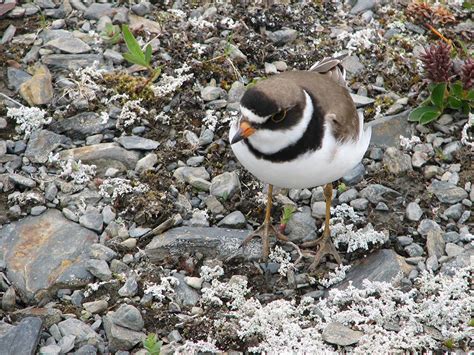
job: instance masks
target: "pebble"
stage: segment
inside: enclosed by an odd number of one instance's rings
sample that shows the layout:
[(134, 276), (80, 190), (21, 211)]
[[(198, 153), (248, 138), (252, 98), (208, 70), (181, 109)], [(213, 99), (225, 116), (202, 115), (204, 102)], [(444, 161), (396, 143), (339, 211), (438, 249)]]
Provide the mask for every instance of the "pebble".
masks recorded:
[(85, 213), (79, 218), (79, 224), (89, 229), (99, 232), (101, 232), (103, 228), (103, 217), (99, 210), (94, 207), (90, 206), (88, 206)]
[[(347, 57), (342, 61), (342, 65), (346, 70), (346, 71), (353, 74), (357, 74), (364, 70), (365, 66), (361, 63), (359, 58), (355, 55), (352, 55)], [(356, 97), (358, 98), (354, 99), (356, 95), (352, 94), (351, 95), (357, 108), (363, 106), (373, 103), (375, 100), (370, 98)]]
[(323, 201), (315, 201), (311, 206), (311, 215), (316, 218), (324, 218), (326, 214), (326, 203)]
[(266, 74), (277, 74), (278, 72), (278, 71), (275, 65), (272, 63), (265, 62), (264, 65), (264, 69)]
[(187, 285), (195, 289), (201, 289), (203, 283), (203, 279), (199, 277), (185, 277), (184, 279)]
[(109, 306), (107, 301), (103, 300), (99, 300), (95, 301), (82, 303), (84, 304), (82, 305), (84, 309), (92, 314), (98, 314), (102, 313), (107, 310), (108, 306)]
[(403, 247), (409, 245), (413, 243), (413, 238), (406, 236), (400, 236), (398, 237), (397, 238), (397, 243), (401, 246)]
[(419, 224), (417, 230), (420, 235), (425, 236), (430, 232), (433, 231), (437, 231), (441, 232), (442, 230), (438, 223), (432, 220), (428, 219), (423, 219)]
[(369, 202), (367, 199), (363, 198), (359, 198), (355, 199), (350, 202), (350, 206), (354, 208), (355, 210), (362, 211), (366, 209), (367, 209)]
[(412, 165), (410, 156), (393, 147), (388, 147), (385, 151), (383, 159), (384, 164), (391, 173), (397, 175), (412, 170)]
[(355, 331), (347, 327), (340, 323), (336, 322), (332, 322), (327, 325), (323, 331), (322, 335), (322, 339), (328, 343), (341, 346), (345, 346), (352, 345), (358, 343), (360, 339), (364, 334), (363, 332), (359, 331)]
[(128, 278), (127, 279), (123, 286), (118, 290), (118, 294), (122, 297), (131, 297), (135, 296), (138, 292), (138, 284), (136, 278), (132, 276)]
[(287, 29), (278, 30), (273, 32), (267, 31), (266, 34), (269, 39), (276, 45), (280, 45), (287, 44), (292, 42), (296, 39), (298, 35), (298, 31), (291, 29), (287, 28)]
[(111, 279), (112, 278), (112, 274), (106, 261), (103, 260), (99, 260), (91, 259), (86, 262), (86, 268), (90, 273), (98, 278), (102, 281), (107, 281)]
[(441, 231), (435, 230), (436, 231), (432, 231), (428, 232), (427, 237), (426, 246), (428, 253), (429, 257), (434, 256), (439, 259), (440, 258), (444, 255), (445, 246), (445, 242), (443, 237), (443, 233)]
[(49, 345), (40, 347), (39, 352), (40, 355), (59, 355), (61, 352), (61, 347), (55, 344), (53, 344)]
[(449, 207), (443, 212), (443, 216), (450, 219), (459, 220), (463, 212), (463, 206), (460, 202), (456, 204)]
[(448, 257), (454, 257), (459, 255), (463, 253), (465, 249), (453, 243), (446, 243), (445, 250)]
[(418, 244), (414, 243), (412, 243), (404, 248), (405, 252), (410, 256), (408, 257), (415, 257), (422, 256), (424, 252), (423, 247)]
[(245, 228), (245, 227), (247, 223), (245, 216), (241, 211), (234, 211), (229, 214), (225, 217), (218, 223), (218, 227), (229, 228)]
[(347, 185), (354, 185), (361, 181), (362, 181), (363, 178), (365, 174), (365, 168), (363, 164), (359, 163), (350, 171), (345, 175), (342, 178), (342, 182)]
[(41, 214), (47, 210), (47, 207), (45, 206), (35, 206), (31, 208), (30, 214), (34, 216), (37, 216)]
[(220, 98), (226, 94), (224, 90), (218, 87), (212, 86), (207, 86), (201, 90), (201, 98), (205, 101), (211, 101), (216, 100)]
[(358, 194), (358, 192), (356, 189), (352, 188), (340, 194), (338, 198), (340, 203), (348, 203), (357, 198)]
[(439, 201), (444, 203), (453, 204), (461, 201), (466, 198), (467, 198), (468, 194), (464, 189), (460, 188), (449, 182), (443, 181), (434, 180), (428, 189), (435, 194)]
[(375, 209), (379, 211), (389, 211), (389, 207), (384, 202), (380, 202), (376, 205)]
[(235, 172), (226, 172), (213, 178), (211, 182), (210, 190), (210, 194), (224, 199), (225, 200), (230, 198), (238, 191), (240, 191), (241, 187), (240, 182), (238, 176)]
[(407, 218), (411, 221), (419, 221), (423, 214), (423, 211), (417, 202), (411, 202), (407, 205), (406, 210), (406, 214)]
[(117, 137), (117, 142), (121, 145), (126, 149), (131, 150), (135, 149), (138, 150), (154, 150), (159, 146), (159, 142), (149, 139), (138, 136), (122, 136), (118, 138)]

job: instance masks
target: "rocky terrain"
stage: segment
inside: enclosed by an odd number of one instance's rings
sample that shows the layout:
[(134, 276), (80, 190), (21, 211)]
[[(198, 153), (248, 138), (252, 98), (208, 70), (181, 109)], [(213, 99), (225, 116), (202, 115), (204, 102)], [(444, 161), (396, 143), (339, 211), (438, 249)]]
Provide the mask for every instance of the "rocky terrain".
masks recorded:
[[(472, 205), (474, 201), (472, 116), (449, 110), (429, 126), (408, 122), (408, 113), (428, 95), (418, 55), (441, 35), (463, 45), (468, 57), (473, 51), (473, 15), (460, 1), (449, 1), (439, 17), (420, 19), (426, 13), (409, 11), (409, 1), (302, 2), (269, 6), (236, 4), (198, 5), (193, 2), (93, 2), (89, 0), (35, 0), (18, 4), (10, 0), (0, 2), (0, 354), (172, 354), (240, 352), (275, 353), (385, 353), (399, 351), (468, 351), (473, 349), (473, 295), (471, 287), (474, 254)], [(371, 145), (361, 164), (335, 184), (331, 234), (344, 260), (343, 266), (326, 259), (315, 273), (309, 273), (310, 255), (297, 262), (299, 254), (291, 245), (273, 244), (269, 264), (261, 263), (259, 240), (239, 248), (241, 241), (263, 221), (266, 187), (245, 171), (232, 155), (227, 134), (229, 122), (239, 117), (239, 101), (247, 86), (279, 72), (307, 68), (325, 56), (343, 55), (352, 97), (369, 122), (375, 120)], [(295, 245), (319, 237), (325, 209), (322, 187), (299, 190), (274, 189), (273, 222), (278, 225), (285, 206), (295, 207), (284, 231)], [(162, 71), (155, 81), (149, 82), (150, 71), (125, 61), (127, 50), (120, 27), (126, 23), (141, 46), (152, 47), (151, 66)]]

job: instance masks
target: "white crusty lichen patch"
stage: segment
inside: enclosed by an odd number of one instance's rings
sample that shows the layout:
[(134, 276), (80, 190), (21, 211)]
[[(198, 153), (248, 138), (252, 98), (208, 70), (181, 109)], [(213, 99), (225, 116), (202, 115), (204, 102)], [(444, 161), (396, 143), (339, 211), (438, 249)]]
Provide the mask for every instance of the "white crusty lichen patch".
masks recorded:
[[(357, 289), (351, 285), (346, 290), (330, 289), (328, 296), (316, 304), (312, 298), (303, 298), (299, 303), (282, 299), (265, 304), (254, 298), (244, 299), (248, 291), (245, 282), (245, 287), (235, 288), (221, 281), (216, 289), (233, 289), (232, 298), (239, 299), (238, 306), (221, 301), (219, 305), (227, 315), (225, 319), (219, 318), (213, 320), (215, 329), (226, 329), (231, 337), (258, 344), (247, 349), (252, 352), (304, 354), (341, 351), (357, 354), (378, 354), (396, 352), (437, 350), (443, 348), (443, 344), (448, 341), (458, 348), (467, 349), (472, 335), (471, 318), (474, 302), (474, 297), (469, 287), (470, 279), (474, 266), (458, 270), (453, 276), (424, 272), (415, 282), (416, 287), (409, 291), (403, 290), (389, 283), (364, 281), (364, 289)], [(335, 348), (323, 340), (323, 330), (334, 321), (354, 330), (362, 331), (363, 335), (357, 343), (352, 346)], [(205, 345), (214, 346), (225, 340), (210, 336)], [(199, 351), (198, 344), (187, 342), (186, 349)], [(214, 297), (219, 298), (224, 295), (228, 299), (229, 293), (214, 292)]]

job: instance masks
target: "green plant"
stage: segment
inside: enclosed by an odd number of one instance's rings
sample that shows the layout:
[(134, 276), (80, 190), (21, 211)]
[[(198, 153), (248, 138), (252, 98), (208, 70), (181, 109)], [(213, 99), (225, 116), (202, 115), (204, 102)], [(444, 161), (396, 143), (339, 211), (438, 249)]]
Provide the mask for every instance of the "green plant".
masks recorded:
[(347, 191), (347, 185), (343, 183), (340, 183), (337, 187), (338, 193), (340, 194), (346, 191)]
[(115, 44), (119, 42), (121, 39), (121, 35), (120, 28), (118, 25), (114, 25), (111, 23), (107, 23), (104, 29), (100, 34), (100, 37), (106, 42), (111, 44)]
[(469, 323), (470, 328), (471, 327), (474, 327), (474, 318), (472, 318)]
[(145, 47), (145, 51), (143, 51), (138, 42), (134, 36), (131, 32), (127, 25), (122, 25), (122, 31), (125, 43), (128, 49), (128, 52), (122, 54), (123, 58), (129, 62), (133, 64), (137, 64), (147, 68), (150, 74), (145, 86), (151, 83), (157, 79), (161, 73), (161, 66), (154, 68), (151, 63), (152, 55), (152, 48), (150, 44)]
[(154, 333), (150, 333), (143, 342), (143, 346), (147, 351), (147, 355), (159, 355), (161, 350), (162, 342), (157, 340), (157, 335)]
[(454, 349), (455, 345), (454, 340), (452, 339), (446, 339), (443, 343), (444, 346), (449, 349)]
[(428, 88), (430, 94), (429, 98), (422, 103), (421, 106), (412, 111), (409, 116), (409, 121), (418, 122), (424, 125), (429, 123), (439, 118), (446, 109), (458, 110), (466, 114), (470, 113), (474, 108), (474, 90), (463, 89), (462, 81), (457, 81), (454, 83), (448, 83), (444, 82), (435, 84), (430, 84)]
[(280, 222), (279, 230), (281, 233), (285, 233), (284, 232), (288, 223), (291, 219), (296, 211), (296, 207), (293, 205), (286, 205), (285, 207), (284, 205), (283, 211)]

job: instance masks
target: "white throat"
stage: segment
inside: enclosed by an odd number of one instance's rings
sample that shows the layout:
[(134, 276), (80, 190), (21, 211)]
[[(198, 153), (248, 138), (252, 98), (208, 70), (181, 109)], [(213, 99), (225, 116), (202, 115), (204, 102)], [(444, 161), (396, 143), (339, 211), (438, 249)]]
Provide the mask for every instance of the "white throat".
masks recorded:
[[(266, 154), (273, 154), (297, 142), (304, 134), (311, 120), (313, 113), (313, 106), (311, 98), (305, 90), (303, 90), (305, 95), (305, 106), (302, 119), (294, 126), (288, 129), (282, 130), (259, 129), (247, 139), (259, 152)], [(245, 117), (247, 112), (242, 111)]]

